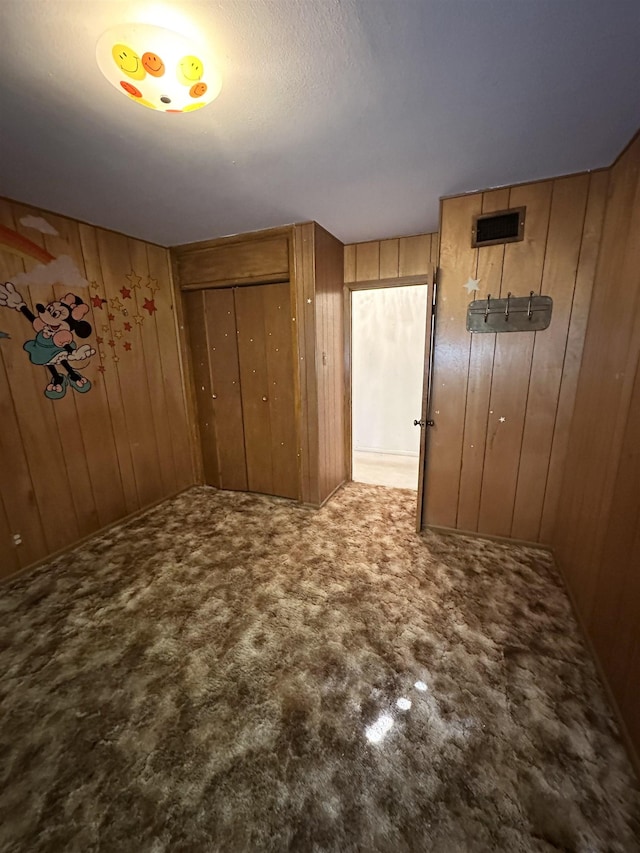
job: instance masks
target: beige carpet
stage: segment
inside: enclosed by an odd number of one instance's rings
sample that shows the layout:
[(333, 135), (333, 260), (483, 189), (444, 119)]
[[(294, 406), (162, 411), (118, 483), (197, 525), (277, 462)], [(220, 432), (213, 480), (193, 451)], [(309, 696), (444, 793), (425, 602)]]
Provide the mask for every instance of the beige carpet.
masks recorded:
[(549, 557), (541, 552), (471, 540), (413, 533), (415, 492), (352, 484), (319, 512), (277, 499), (196, 488), (49, 565), (0, 589), (0, 849), (4, 851), (168, 851), (394, 851), (574, 851), (640, 851), (639, 796), (629, 764)]
[(406, 489), (418, 490), (418, 478), (419, 460), (417, 456), (411, 456), (353, 450), (352, 458), (352, 479), (356, 482)]

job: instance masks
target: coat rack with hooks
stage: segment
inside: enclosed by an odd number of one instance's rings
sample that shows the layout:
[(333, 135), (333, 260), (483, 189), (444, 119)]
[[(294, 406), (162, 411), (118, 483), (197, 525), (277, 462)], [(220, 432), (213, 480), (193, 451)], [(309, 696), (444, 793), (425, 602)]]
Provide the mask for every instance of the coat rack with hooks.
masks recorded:
[(531, 291), (529, 296), (514, 297), (510, 291), (505, 298), (493, 299), (490, 293), (485, 300), (475, 300), (468, 305), (466, 327), (468, 331), (475, 333), (487, 333), (529, 331), (541, 331), (547, 328), (551, 321), (553, 301), (551, 297), (538, 295)]

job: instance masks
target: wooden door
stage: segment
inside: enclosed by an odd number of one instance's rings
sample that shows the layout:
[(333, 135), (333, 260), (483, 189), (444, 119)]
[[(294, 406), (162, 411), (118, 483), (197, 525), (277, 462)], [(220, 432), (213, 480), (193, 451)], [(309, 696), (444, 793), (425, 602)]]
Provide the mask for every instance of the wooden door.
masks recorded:
[(299, 499), (296, 417), (293, 377), (293, 356), (289, 283), (241, 287), (234, 290), (243, 417), (248, 490)]
[(204, 291), (204, 302), (209, 352), (209, 366), (211, 381), (211, 393), (218, 466), (218, 488), (232, 490), (247, 490), (247, 479), (243, 419), (237, 337), (237, 327), (233, 291), (229, 289), (212, 289)]
[(235, 311), (232, 289), (212, 289), (185, 294), (185, 307), (188, 320), (190, 345), (205, 482), (218, 488), (244, 491), (247, 487), (247, 481)]
[(426, 469), (427, 446), (430, 412), (431, 379), (433, 362), (434, 333), (437, 290), (437, 275), (434, 269), (427, 301), (424, 359), (424, 372), (422, 402), (420, 418), (421, 430), (418, 475), (418, 495), (416, 513), (416, 529), (420, 533), (425, 515), (425, 495), (424, 484)]

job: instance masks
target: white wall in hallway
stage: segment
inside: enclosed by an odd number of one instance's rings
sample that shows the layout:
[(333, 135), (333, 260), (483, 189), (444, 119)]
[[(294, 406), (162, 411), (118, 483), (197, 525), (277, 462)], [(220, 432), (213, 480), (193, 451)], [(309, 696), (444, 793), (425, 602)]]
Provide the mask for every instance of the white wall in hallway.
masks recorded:
[(413, 426), (413, 420), (419, 418), (421, 408), (427, 293), (428, 289), (426, 285), (356, 291), (352, 292), (352, 373), (353, 449), (412, 455), (419, 453), (420, 428)]

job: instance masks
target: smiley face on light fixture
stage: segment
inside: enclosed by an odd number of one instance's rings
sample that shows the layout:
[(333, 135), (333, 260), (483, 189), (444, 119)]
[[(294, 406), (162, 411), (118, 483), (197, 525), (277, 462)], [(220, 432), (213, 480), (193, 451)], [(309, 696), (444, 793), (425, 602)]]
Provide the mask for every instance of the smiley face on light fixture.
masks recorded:
[(179, 62), (177, 72), (179, 81), (185, 85), (189, 86), (201, 80), (204, 72), (204, 67), (202, 62), (197, 56), (191, 55), (186, 55)]
[(112, 48), (112, 56), (116, 66), (128, 76), (134, 79), (139, 80), (143, 79), (146, 73), (142, 65), (142, 61), (139, 55), (126, 44), (115, 44)]
[(221, 91), (222, 81), (210, 51), (206, 48), (181, 35), (157, 26), (145, 24), (129, 24), (107, 30), (99, 39), (96, 49), (96, 59), (102, 72), (112, 85), (132, 102), (166, 113), (177, 113), (197, 111), (215, 99)]
[(165, 66), (162, 60), (157, 55), (147, 51), (142, 58), (142, 65), (148, 73), (155, 77), (161, 77), (165, 72)]
[(192, 98), (199, 98), (203, 96), (206, 92), (208, 87), (206, 83), (201, 81), (196, 83), (190, 88), (189, 93)]

